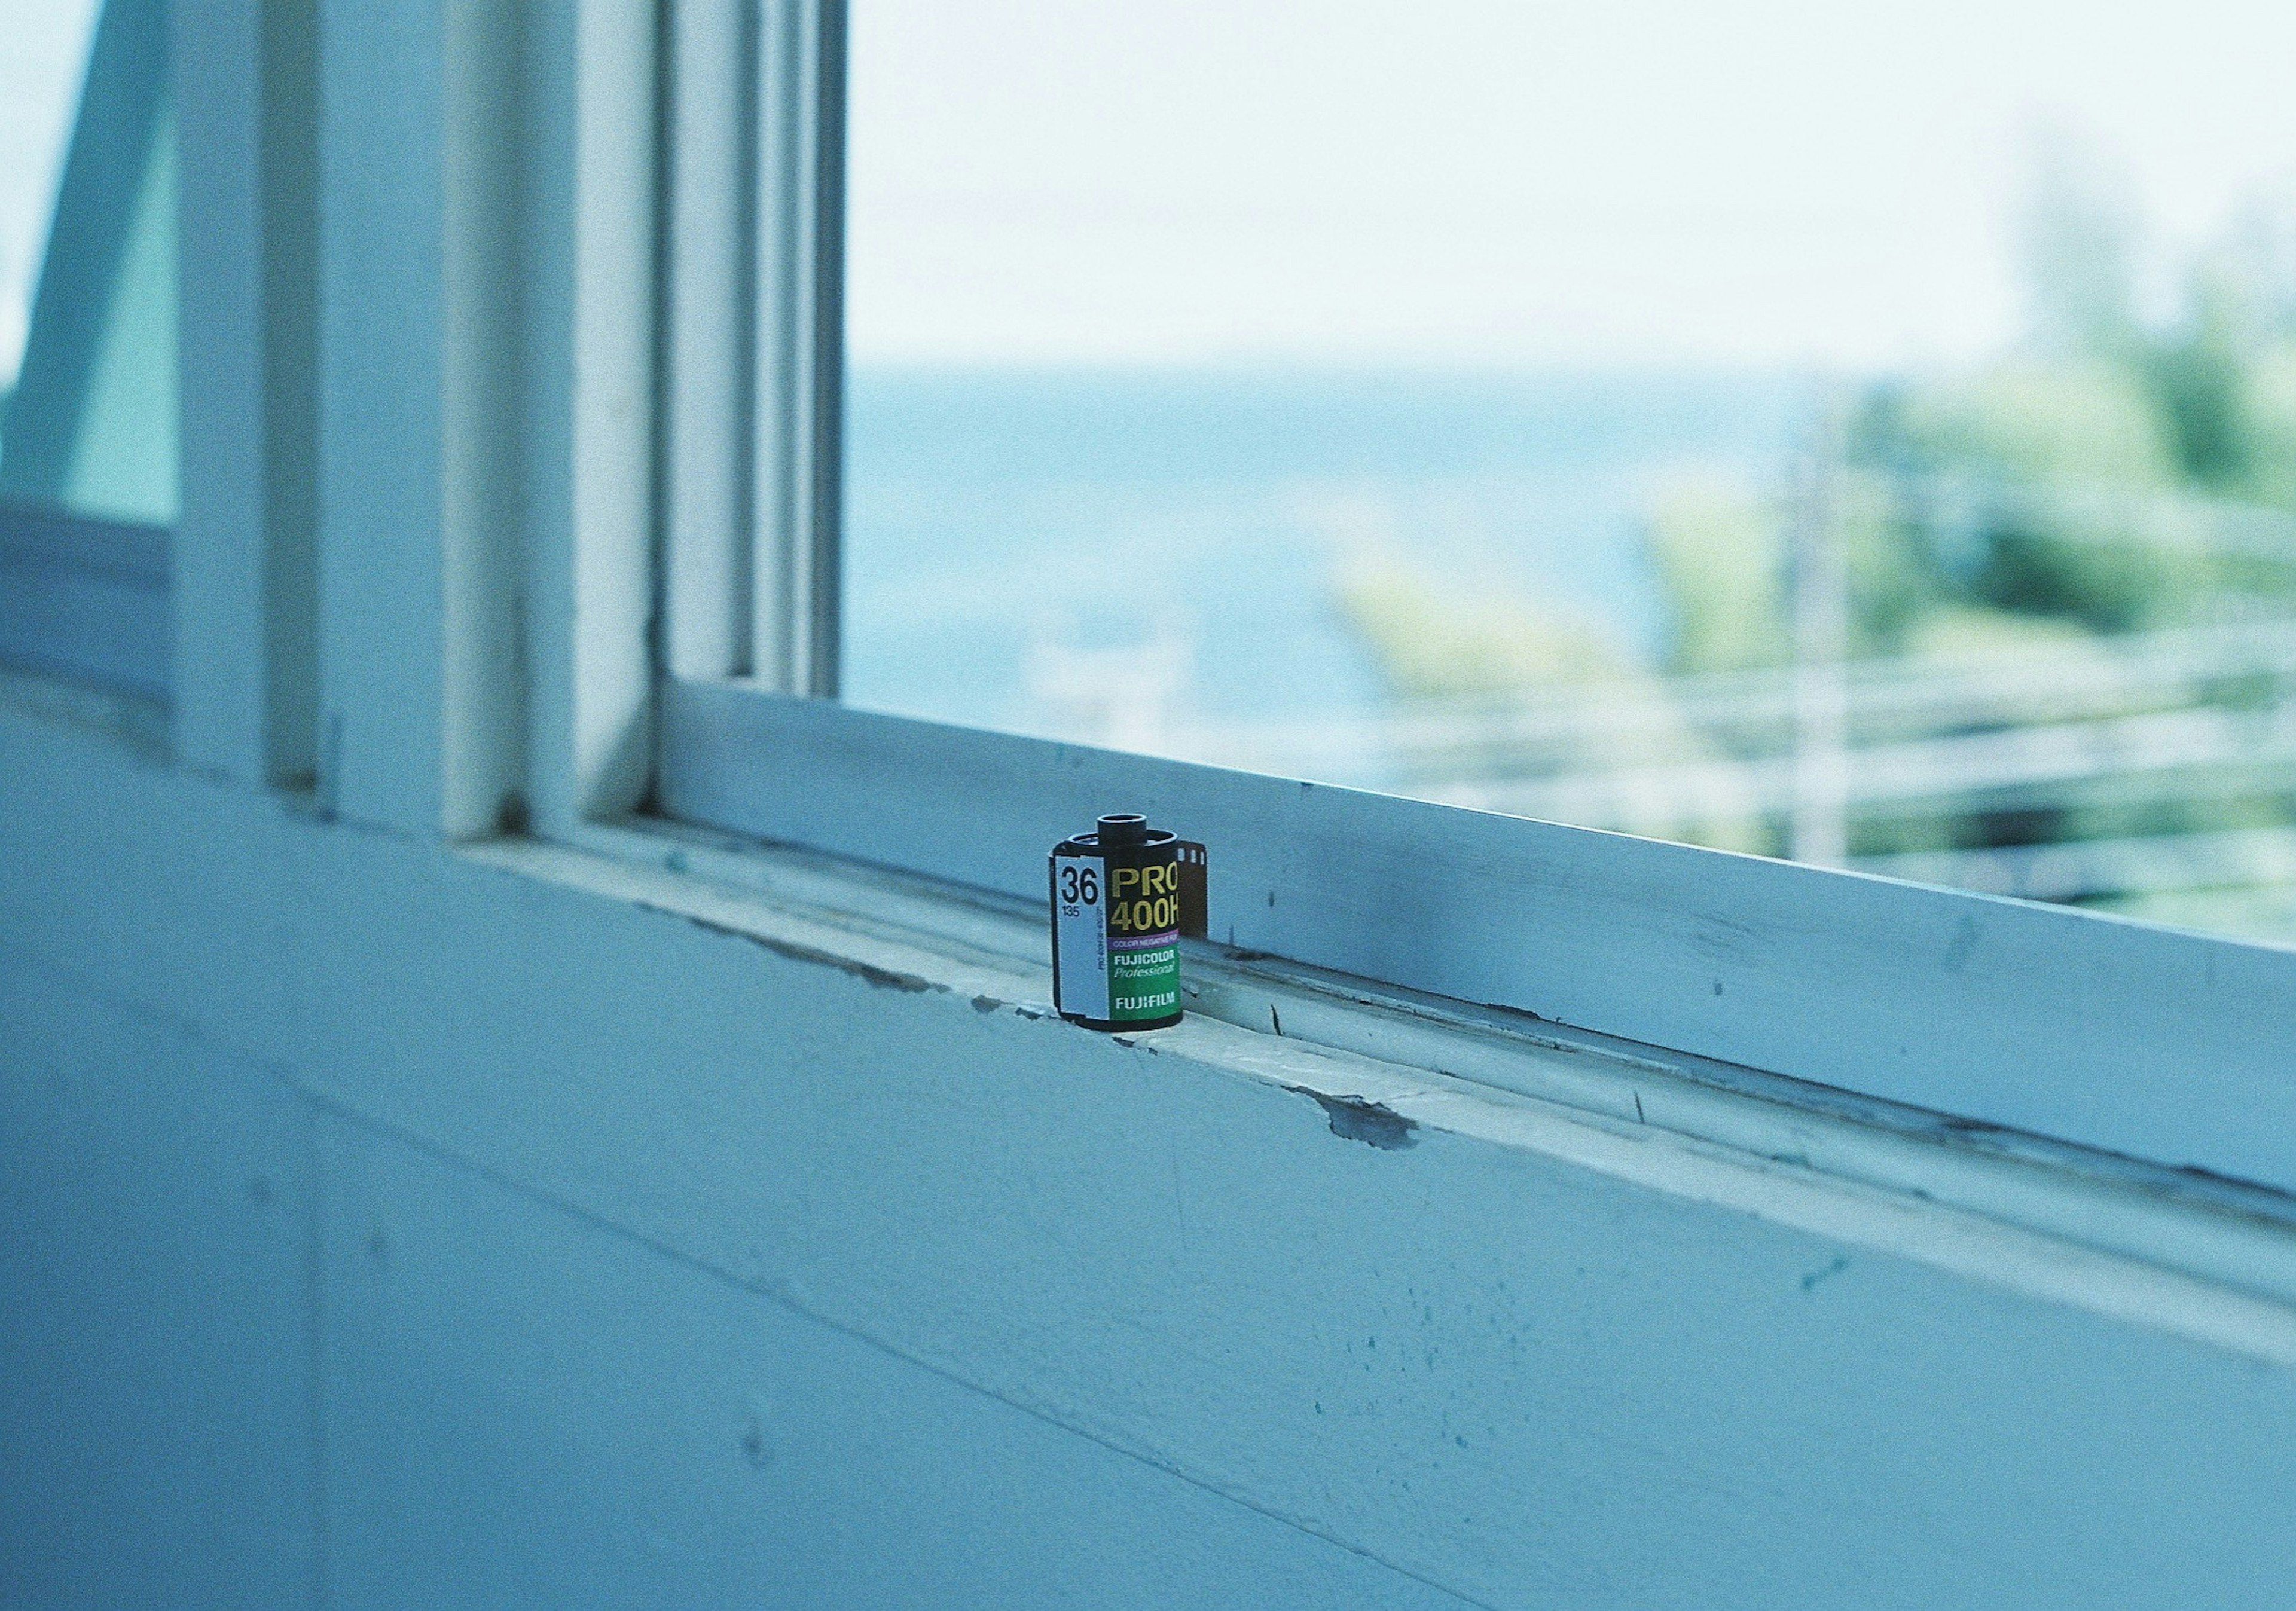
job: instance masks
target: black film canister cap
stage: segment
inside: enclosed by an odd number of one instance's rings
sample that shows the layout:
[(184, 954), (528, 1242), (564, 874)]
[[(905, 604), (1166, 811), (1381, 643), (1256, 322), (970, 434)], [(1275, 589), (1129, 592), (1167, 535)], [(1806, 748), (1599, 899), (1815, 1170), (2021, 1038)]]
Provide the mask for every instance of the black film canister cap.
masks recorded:
[(1102, 850), (1135, 848), (1143, 846), (1147, 842), (1149, 830), (1145, 817), (1138, 814), (1125, 813), (1104, 814), (1098, 818), (1096, 841)]

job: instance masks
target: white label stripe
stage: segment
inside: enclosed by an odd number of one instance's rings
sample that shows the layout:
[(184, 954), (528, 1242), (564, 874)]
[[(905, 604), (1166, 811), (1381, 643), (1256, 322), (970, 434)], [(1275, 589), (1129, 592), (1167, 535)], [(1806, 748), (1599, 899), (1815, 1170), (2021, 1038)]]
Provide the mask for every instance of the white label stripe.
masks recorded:
[(1104, 894), (1105, 867), (1101, 857), (1054, 857), (1052, 891), (1058, 982), (1056, 1007), (1061, 1012), (1106, 1022), (1111, 1016)]

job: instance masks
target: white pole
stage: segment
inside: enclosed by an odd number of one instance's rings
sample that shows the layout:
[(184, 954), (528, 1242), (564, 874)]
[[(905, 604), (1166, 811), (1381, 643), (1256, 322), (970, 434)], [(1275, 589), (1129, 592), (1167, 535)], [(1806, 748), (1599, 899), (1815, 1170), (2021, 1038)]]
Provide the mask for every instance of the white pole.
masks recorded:
[(1849, 626), (1848, 580), (1841, 527), (1841, 434), (1838, 410), (1829, 403), (1819, 417), (1800, 474), (1790, 515), (1790, 565), (1793, 641), (1794, 772), (1790, 851), (1795, 861), (1826, 866), (1843, 866), (1847, 858), (1847, 699), (1845, 668)]

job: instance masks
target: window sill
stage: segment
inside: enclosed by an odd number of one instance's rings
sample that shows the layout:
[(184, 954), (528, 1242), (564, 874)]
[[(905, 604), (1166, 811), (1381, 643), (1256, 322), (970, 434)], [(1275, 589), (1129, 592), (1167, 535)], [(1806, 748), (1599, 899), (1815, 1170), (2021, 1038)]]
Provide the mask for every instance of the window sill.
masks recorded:
[(1016, 900), (793, 849), (756, 845), (665, 822), (587, 825), (568, 844), (505, 839), (463, 848), (469, 860), (676, 917), (896, 991), (947, 997), (952, 1012), (1012, 1015), (1133, 1057), (1177, 1059), (1285, 1089), (1321, 1106), (1335, 1137), (1397, 1151), (1438, 1137), (1529, 1151), (1632, 1184), (1882, 1251), (2033, 1296), (2151, 1326), (2280, 1364), (2296, 1363), (2296, 1201), (2275, 1191), (1556, 1026), (1523, 1014), (1472, 1007), (1210, 945), (1193, 946), (1186, 966), (1189, 1018), (1173, 1029), (1104, 1037), (1064, 1023), (1052, 1010), (1042, 918)]
[[(1644, 1187), (1889, 1252), (2011, 1288), (2189, 1336), (2273, 1362), (2296, 1362), (2296, 1200), (2276, 1191), (1727, 1065), (1213, 946), (1193, 947), (1187, 968), (1190, 1018), (1175, 1029), (1102, 1038), (1053, 1016), (1041, 918), (1020, 900), (655, 820), (585, 826), (567, 843), (511, 838), (460, 847), (453, 858), (663, 913), (901, 991), (945, 998), (953, 1011), (1034, 1019), (1038, 1031), (1130, 1056), (1174, 1059), (1283, 1088), (1317, 1103), (1341, 1139), (1402, 1148), (1441, 1135), (1526, 1150)], [(165, 776), (165, 711), (145, 702), (0, 670), (0, 707), (60, 739), (71, 733), (152, 776)], [(260, 814), (319, 833), (364, 834), (275, 798)]]

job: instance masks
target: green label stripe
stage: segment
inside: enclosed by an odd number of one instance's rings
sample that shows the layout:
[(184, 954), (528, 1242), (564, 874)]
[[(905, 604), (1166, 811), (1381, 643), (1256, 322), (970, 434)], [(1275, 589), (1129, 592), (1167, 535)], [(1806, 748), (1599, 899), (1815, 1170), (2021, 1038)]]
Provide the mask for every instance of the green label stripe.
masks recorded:
[(1166, 1018), (1179, 1010), (1179, 950), (1176, 930), (1159, 934), (1111, 940), (1108, 955), (1111, 1018), (1117, 1021), (1134, 1021)]

